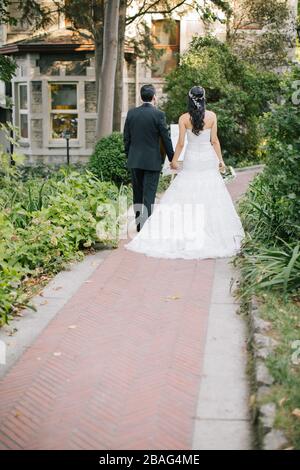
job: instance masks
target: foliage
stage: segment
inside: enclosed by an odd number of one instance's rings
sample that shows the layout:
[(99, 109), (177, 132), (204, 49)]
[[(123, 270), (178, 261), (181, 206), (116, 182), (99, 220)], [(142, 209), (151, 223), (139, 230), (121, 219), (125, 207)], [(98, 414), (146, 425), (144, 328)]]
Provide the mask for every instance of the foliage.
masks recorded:
[(33, 29), (38, 30), (41, 28), (45, 28), (51, 25), (55, 22), (54, 8), (55, 4), (59, 3), (59, 0), (51, 5), (52, 1), (49, 5), (49, 2), (42, 2), (34, 0), (20, 0), (16, 2), (17, 4), (18, 18), (22, 21), (26, 21)]
[[(10, 56), (0, 55), (0, 81), (8, 81), (12, 79), (14, 75), (16, 68), (16, 63)], [(0, 4), (0, 24), (5, 24), (16, 25), (16, 20), (9, 15), (9, 9), (8, 11), (9, 4), (9, 0), (2, 0)]]
[[(0, 322), (7, 322), (11, 313), (25, 303), (28, 299), (25, 293), (26, 279), (38, 279), (41, 275), (55, 273), (63, 267), (66, 262), (81, 256), (81, 251), (92, 246), (96, 242), (100, 242), (96, 231), (97, 223), (106, 217), (97, 208), (103, 204), (112, 204), (118, 214), (118, 207), (119, 189), (111, 183), (99, 181), (93, 174), (87, 171), (83, 174), (70, 170), (62, 169), (56, 175), (46, 180), (39, 178), (34, 178), (23, 182), (19, 179), (18, 174), (8, 174), (1, 178), (0, 203), (0, 293), (1, 300), (0, 313)], [(114, 227), (107, 226), (107, 232), (112, 233), (117, 220), (110, 220)], [(117, 240), (105, 238), (104, 242), (115, 245)]]
[[(0, 175), (7, 175), (11, 173), (13, 169), (11, 165), (19, 164), (23, 163), (25, 157), (21, 154), (16, 152), (12, 153), (8, 153), (2, 144), (0, 144)], [(14, 126), (9, 122), (4, 123), (0, 123), (0, 130), (3, 134), (5, 141), (13, 145), (15, 149), (19, 147), (19, 139), (20, 137), (19, 132), (19, 128)]]
[(248, 241), (243, 253), (243, 257), (240, 261), (240, 269), (243, 285), (241, 297), (245, 297), (254, 292), (258, 294), (268, 291), (278, 291), (284, 294), (288, 293), (295, 293), (299, 291), (300, 287), (300, 243), (285, 244), (281, 247), (271, 247)]
[(219, 135), (225, 159), (228, 164), (237, 165), (242, 159), (248, 159), (252, 161), (258, 158), (257, 154), (260, 138), (257, 116), (268, 110), (268, 104), (270, 100), (275, 98), (279, 90), (279, 77), (271, 72), (260, 72), (254, 67), (239, 59), (237, 55), (233, 53), (229, 46), (212, 37), (194, 37), (189, 49), (181, 58), (180, 66), (167, 76), (165, 89), (167, 97), (164, 107), (169, 121), (177, 122), (180, 115), (186, 111), (187, 102), (186, 98), (188, 90), (196, 84), (201, 84), (206, 90), (208, 108), (216, 112), (218, 119)]
[(266, 163), (265, 171), (255, 178), (240, 205), (241, 217), (247, 234), (241, 255), (234, 260), (240, 269), (241, 279), (238, 293), (247, 303), (254, 294), (260, 304), (259, 315), (270, 323), (268, 334), (277, 341), (277, 346), (267, 359), (266, 364), (274, 382), (262, 397), (258, 397), (259, 404), (274, 403), (276, 407), (275, 428), (282, 430), (289, 440), (288, 447), (300, 449), (300, 432), (299, 417), (295, 414), (299, 408), (300, 398), (299, 363), (300, 291), (300, 158), (299, 132), (300, 120), (299, 103), (295, 87), (300, 74), (300, 68), (295, 68), (286, 77), (281, 87), (283, 92), (281, 103), (272, 104), (271, 110), (262, 117), (261, 126), (264, 137), (262, 150)]
[(226, 15), (227, 21), (227, 42), (232, 45), (239, 56), (263, 68), (268, 67), (272, 69), (278, 66), (287, 65), (288, 61), (288, 49), (294, 42), (294, 26), (291, 21), (290, 14), (290, 6), (287, 1), (277, 0), (240, 0), (232, 9), (227, 11)]
[(299, 175), (300, 163), (300, 154), (291, 146), (285, 146), (279, 142), (275, 152), (274, 146), (272, 146), (273, 152), (268, 156), (273, 159), (271, 164), (267, 166), (264, 172), (256, 178), (254, 182), (250, 184), (247, 196), (240, 204), (241, 211), (245, 228), (256, 241), (266, 243), (270, 245), (276, 240), (290, 241), (300, 239), (300, 179)]
[(237, 259), (243, 273), (241, 291), (242, 295), (248, 295), (259, 292), (265, 289), (278, 290), (282, 292), (296, 294), (300, 287), (300, 257), (299, 250), (300, 228), (300, 140), (299, 136), (300, 116), (300, 109), (295, 90), (295, 83), (300, 77), (300, 68), (296, 67), (286, 78), (282, 86), (284, 93), (281, 104), (273, 104), (270, 112), (266, 113), (261, 122), (261, 127), (265, 138), (262, 150), (266, 163), (266, 169), (251, 183), (245, 198), (241, 201), (240, 210), (244, 227), (248, 235), (245, 242), (242, 257)]
[(45, 164), (27, 165), (23, 164), (22, 166), (18, 168), (18, 172), (19, 176), (22, 180), (22, 181), (26, 181), (33, 178), (41, 178), (45, 179), (52, 178), (61, 178), (61, 174), (60, 170), (64, 169), (64, 171), (75, 171), (83, 175), (86, 171), (86, 165), (82, 163), (78, 162), (79, 163), (73, 163), (69, 165), (65, 164)]
[(172, 176), (164, 176), (160, 175), (160, 177), (158, 185), (157, 192), (158, 194), (162, 193), (166, 191), (170, 185), (172, 180)]
[[(33, 0), (24, 0), (16, 2), (16, 10), (19, 16), (17, 19), (15, 12), (13, 16), (10, 13), (10, 7), (13, 2), (10, 0), (1, 0), (0, 5), (0, 24), (7, 24), (16, 26), (19, 19), (25, 20), (30, 24), (35, 23), (37, 28), (46, 26), (52, 22), (52, 16), (49, 8), (40, 5), (40, 2)], [(10, 56), (0, 55), (0, 80), (5, 81), (10, 81), (15, 74), (16, 66), (16, 62)]]
[(99, 178), (106, 181), (111, 181), (119, 186), (123, 184), (127, 185), (130, 181), (130, 176), (126, 165), (127, 163), (123, 141), (123, 134), (114, 131), (110, 136), (100, 139), (96, 144), (94, 152), (91, 157), (89, 165), (90, 170)]
[(0, 80), (5, 82), (6, 81), (10, 81), (13, 77), (15, 73), (16, 68), (16, 64), (14, 60), (10, 56), (0, 55)]

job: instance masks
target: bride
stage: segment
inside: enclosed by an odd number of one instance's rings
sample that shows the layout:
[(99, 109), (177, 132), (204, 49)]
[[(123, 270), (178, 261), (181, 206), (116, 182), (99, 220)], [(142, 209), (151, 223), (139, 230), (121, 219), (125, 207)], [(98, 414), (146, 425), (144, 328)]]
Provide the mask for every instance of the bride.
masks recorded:
[[(125, 247), (130, 250), (154, 257), (166, 258), (203, 259), (207, 258), (230, 257), (239, 251), (244, 232), (239, 218), (220, 172), (226, 170), (217, 133), (217, 117), (212, 111), (206, 110), (205, 91), (201, 86), (193, 86), (189, 92), (188, 97), (188, 112), (179, 117), (179, 136), (171, 166), (173, 170), (178, 170), (178, 174), (162, 197), (160, 202), (139, 233)], [(183, 149), (187, 133), (187, 142), (182, 171), (179, 167), (178, 160)]]

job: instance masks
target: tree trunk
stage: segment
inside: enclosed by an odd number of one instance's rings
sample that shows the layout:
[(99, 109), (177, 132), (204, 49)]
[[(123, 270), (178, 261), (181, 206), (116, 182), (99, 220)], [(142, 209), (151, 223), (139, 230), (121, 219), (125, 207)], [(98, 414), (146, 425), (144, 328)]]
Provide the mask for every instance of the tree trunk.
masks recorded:
[(118, 34), (119, 8), (120, 0), (108, 0), (105, 5), (105, 15), (103, 41), (103, 56), (99, 87), (99, 97), (96, 128), (96, 136), (97, 140), (110, 134), (113, 128), (114, 90), (115, 78), (117, 61), (118, 43)]
[[(99, 35), (99, 39), (97, 36), (97, 40), (95, 42), (95, 74), (96, 94), (96, 108), (98, 113), (99, 107), (98, 105), (100, 93), (100, 81), (102, 64), (103, 54), (103, 37), (100, 40), (100, 33)], [(103, 31), (102, 34), (103, 35)]]
[(104, 23), (104, 0), (99, 0), (93, 4), (93, 17), (95, 28), (94, 40), (95, 46), (95, 72), (96, 94), (96, 108), (98, 111), (98, 104), (100, 93), (100, 81), (102, 64), (103, 56), (103, 45)]
[(126, 18), (127, 0), (120, 0), (119, 18), (118, 51), (117, 68), (116, 72), (115, 85), (114, 106), (113, 125), (113, 131), (120, 131), (122, 122), (123, 87), (123, 83), (124, 51), (125, 33), (126, 25)]

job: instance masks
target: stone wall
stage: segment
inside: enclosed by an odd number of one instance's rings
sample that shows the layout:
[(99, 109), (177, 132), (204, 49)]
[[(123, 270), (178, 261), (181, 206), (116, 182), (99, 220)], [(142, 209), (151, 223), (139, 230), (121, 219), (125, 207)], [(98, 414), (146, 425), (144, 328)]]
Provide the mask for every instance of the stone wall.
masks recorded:
[(85, 89), (85, 112), (94, 113), (96, 112), (96, 86), (95, 81), (85, 81), (84, 87)]
[(39, 118), (37, 119), (32, 118), (30, 121), (31, 125), (31, 147), (34, 148), (38, 149), (43, 147), (43, 119)]
[(85, 147), (88, 149), (93, 149), (93, 148), (95, 144), (96, 124), (96, 119), (85, 119)]
[(41, 79), (36, 81), (32, 81), (31, 84), (31, 112), (34, 113), (41, 113), (43, 112), (42, 99), (42, 83)]

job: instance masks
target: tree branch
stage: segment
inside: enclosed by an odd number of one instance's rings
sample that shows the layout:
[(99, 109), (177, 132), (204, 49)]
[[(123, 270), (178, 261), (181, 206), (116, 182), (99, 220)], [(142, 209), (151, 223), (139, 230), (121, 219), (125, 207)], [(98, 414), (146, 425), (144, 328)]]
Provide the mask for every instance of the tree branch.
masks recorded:
[[(164, 15), (169, 14), (176, 9), (185, 3), (186, 3), (186, 0), (182, 0), (174, 6), (166, 9), (160, 10), (152, 10), (156, 5), (160, 3), (160, 0), (157, 0), (150, 5), (143, 11), (142, 9), (136, 14), (131, 17), (128, 17), (126, 21), (126, 25), (130, 24), (138, 18), (145, 15), (146, 14), (160, 14)], [(147, 2), (144, 2), (144, 6), (145, 4)]]

